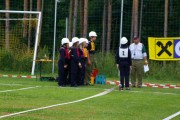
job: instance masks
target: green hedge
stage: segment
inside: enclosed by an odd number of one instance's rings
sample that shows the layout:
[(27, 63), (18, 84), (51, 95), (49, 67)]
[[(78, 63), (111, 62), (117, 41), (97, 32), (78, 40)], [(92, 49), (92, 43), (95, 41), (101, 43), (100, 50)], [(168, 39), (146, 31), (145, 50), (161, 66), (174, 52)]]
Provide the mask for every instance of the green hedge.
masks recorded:
[[(24, 73), (31, 74), (32, 64), (33, 52), (23, 52), (26, 50), (21, 50), (17, 52), (16, 51), (10, 52), (5, 52), (5, 53), (1, 55), (0, 64), (1, 72), (6, 73)], [(163, 62), (149, 60), (149, 65), (150, 71), (145, 74), (144, 75), (143, 77), (148, 79), (163, 80), (180, 80), (180, 75), (179, 77), (180, 71), (180, 62), (176, 61), (170, 61), (166, 62), (166, 65), (163, 64)], [(111, 53), (102, 54), (101, 52), (95, 54), (96, 68), (98, 69), (99, 73), (99, 74), (106, 75), (106, 77), (114, 78), (118, 78), (118, 71), (116, 67), (115, 59), (115, 55)], [(44, 63), (42, 67), (42, 70), (43, 74), (50, 74), (52, 70), (52, 63)], [(38, 59), (42, 59), (46, 53), (47, 56), (49, 56), (49, 52), (47, 47), (45, 47), (39, 51), (37, 57)], [(57, 62), (55, 62), (55, 74), (58, 74), (58, 71)], [(58, 60), (59, 56), (59, 54), (58, 52), (55, 59)]]

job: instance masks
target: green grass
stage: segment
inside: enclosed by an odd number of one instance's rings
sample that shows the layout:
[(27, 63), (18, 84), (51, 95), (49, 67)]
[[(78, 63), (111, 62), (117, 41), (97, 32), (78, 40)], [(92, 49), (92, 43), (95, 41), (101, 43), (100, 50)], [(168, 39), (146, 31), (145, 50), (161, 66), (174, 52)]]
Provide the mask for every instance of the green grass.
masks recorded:
[[(117, 88), (108, 94), (76, 103), (66, 105), (58, 106), (46, 109), (30, 112), (19, 115), (3, 118), (1, 119), (8, 120), (122, 120), (120, 119), (129, 120), (158, 120), (163, 119), (179, 111), (180, 111), (180, 89), (170, 89), (150, 88), (145, 87), (141, 88), (133, 88), (129, 91), (123, 91), (119, 92)], [(88, 97), (102, 92), (107, 89), (115, 87), (114, 85), (98, 85), (77, 87), (77, 88), (68, 87), (58, 88), (56, 82), (51, 82), (41, 81), (34, 79), (4, 78), (0, 78), (0, 91), (11, 90), (17, 90), (19, 91), (4, 92), (0, 92), (0, 116), (1, 116), (26, 110), (58, 104), (63, 103), (74, 101)], [(18, 89), (30, 87), (36, 87), (34, 86), (39, 86), (32, 89), (22, 90), (18, 90)], [(173, 120), (179, 120), (180, 116), (176, 116)], [(179, 84), (178, 82), (175, 83)]]

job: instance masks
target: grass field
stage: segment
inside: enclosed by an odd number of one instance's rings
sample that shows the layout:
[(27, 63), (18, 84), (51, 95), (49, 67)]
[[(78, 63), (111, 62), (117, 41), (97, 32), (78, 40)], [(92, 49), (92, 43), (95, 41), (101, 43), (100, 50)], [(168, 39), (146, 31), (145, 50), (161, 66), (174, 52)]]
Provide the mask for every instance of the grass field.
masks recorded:
[[(118, 88), (114, 85), (96, 85), (92, 86), (72, 87), (57, 87), (57, 82), (43, 82), (35, 79), (19, 78), (0, 78), (0, 118), (6, 120), (161, 120), (180, 111), (180, 89), (171, 89), (149, 88), (145, 87), (141, 88), (133, 88), (129, 91), (118, 91)], [(104, 94), (98, 94), (113, 88), (113, 90), (108, 92)], [(180, 120), (180, 115), (173, 118), (173, 120)], [(23, 114), (19, 114), (20, 111)], [(6, 117), (5, 115), (11, 115)]]

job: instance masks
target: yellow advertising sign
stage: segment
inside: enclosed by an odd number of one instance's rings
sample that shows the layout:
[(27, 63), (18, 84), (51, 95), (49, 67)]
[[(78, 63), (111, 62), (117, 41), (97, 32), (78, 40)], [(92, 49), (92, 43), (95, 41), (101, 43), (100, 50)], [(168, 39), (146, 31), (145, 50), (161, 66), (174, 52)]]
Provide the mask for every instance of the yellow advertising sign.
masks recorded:
[(156, 60), (180, 60), (180, 38), (155, 38), (149, 37), (148, 39), (149, 55), (149, 59)]

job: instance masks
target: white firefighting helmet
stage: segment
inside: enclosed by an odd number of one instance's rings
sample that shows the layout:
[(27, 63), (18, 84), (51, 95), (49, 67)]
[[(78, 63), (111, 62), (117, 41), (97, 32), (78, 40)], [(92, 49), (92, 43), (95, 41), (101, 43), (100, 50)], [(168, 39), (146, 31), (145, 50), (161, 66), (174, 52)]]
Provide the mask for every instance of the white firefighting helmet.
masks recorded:
[(96, 32), (92, 31), (90, 32), (89, 33), (89, 37), (97, 37), (97, 36)]
[(68, 38), (64, 38), (61, 40), (61, 44), (64, 45), (65, 43), (69, 43), (69, 39)]
[(79, 42), (79, 38), (77, 37), (73, 37), (72, 40), (72, 44), (75, 44), (73, 43)]
[(122, 37), (120, 41), (120, 44), (126, 44), (128, 41), (126, 37)]
[(86, 42), (85, 39), (86, 38), (80, 38), (79, 40), (79, 44), (83, 44), (81, 43)]
[(84, 38), (86, 43), (88, 44), (88, 42), (89, 44), (88, 39)]

